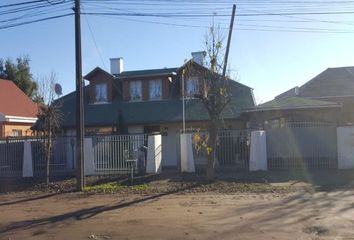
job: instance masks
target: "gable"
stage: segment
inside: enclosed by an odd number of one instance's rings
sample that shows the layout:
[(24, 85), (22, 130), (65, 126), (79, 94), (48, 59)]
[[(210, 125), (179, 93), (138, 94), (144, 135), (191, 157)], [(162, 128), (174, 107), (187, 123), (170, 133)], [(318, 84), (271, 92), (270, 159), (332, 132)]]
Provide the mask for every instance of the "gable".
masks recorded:
[(38, 110), (37, 105), (11, 81), (5, 80), (0, 79), (0, 113), (6, 116), (12, 116), (30, 118), (36, 118)]
[(340, 68), (329, 68), (299, 88), (299, 96), (304, 97), (327, 97), (350, 96), (354, 96), (354, 67), (342, 67)]

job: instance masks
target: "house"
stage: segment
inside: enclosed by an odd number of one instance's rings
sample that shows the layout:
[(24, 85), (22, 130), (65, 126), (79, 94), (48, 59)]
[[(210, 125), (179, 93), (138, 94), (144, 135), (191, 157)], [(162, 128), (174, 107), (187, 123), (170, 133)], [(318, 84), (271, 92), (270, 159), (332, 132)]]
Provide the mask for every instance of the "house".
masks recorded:
[[(177, 134), (182, 128), (183, 115), (182, 82), (182, 71), (185, 65), (179, 67), (130, 71), (124, 71), (123, 58), (113, 58), (111, 62), (111, 71), (109, 72), (97, 67), (90, 72), (84, 77), (90, 84), (84, 88), (84, 118), (86, 134), (102, 134), (123, 133), (136, 134), (158, 132), (163, 132), (162, 165), (166, 167), (170, 166), (175, 167), (177, 163)], [(231, 101), (221, 114), (226, 128), (245, 128), (245, 122), (239, 118), (242, 109), (255, 106), (251, 88), (235, 81), (230, 80)], [(187, 129), (206, 128), (208, 123), (208, 115), (203, 105), (199, 99), (194, 98), (199, 81), (200, 76), (192, 76), (184, 81), (186, 97), (185, 102), (185, 120)], [(75, 91), (59, 99), (64, 117), (62, 127), (66, 135), (74, 135), (76, 122)], [(196, 57), (193, 63), (195, 67), (201, 67), (200, 53), (192, 54)]]
[(36, 122), (38, 109), (36, 104), (17, 87), (12, 81), (0, 79), (0, 137), (15, 136), (28, 136), (32, 134), (30, 127)]
[(264, 124), (286, 122), (321, 122), (330, 123), (338, 125), (354, 125), (354, 67), (339, 67), (337, 68), (329, 68), (324, 71), (300, 87), (295, 87), (279, 95), (273, 100), (250, 109), (246, 110), (244, 117), (250, 120), (252, 126), (263, 126)]

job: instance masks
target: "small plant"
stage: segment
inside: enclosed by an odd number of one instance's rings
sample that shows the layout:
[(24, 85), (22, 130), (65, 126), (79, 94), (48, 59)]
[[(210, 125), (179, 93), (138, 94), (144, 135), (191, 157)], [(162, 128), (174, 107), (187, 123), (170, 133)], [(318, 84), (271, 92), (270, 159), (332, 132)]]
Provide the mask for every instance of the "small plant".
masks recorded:
[(143, 184), (131, 186), (127, 186), (119, 183), (113, 182), (109, 183), (108, 183), (92, 186), (88, 186), (84, 187), (83, 191), (87, 193), (113, 193), (123, 191), (143, 191), (147, 189), (148, 189), (149, 186), (147, 184)]

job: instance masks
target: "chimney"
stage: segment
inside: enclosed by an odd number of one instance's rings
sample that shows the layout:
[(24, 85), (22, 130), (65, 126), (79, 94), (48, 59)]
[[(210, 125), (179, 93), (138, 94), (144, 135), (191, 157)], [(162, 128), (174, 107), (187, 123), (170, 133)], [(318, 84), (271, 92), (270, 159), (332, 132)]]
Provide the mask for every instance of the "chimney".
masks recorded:
[(113, 73), (113, 75), (122, 73), (124, 70), (123, 58), (121, 57), (117, 58), (110, 58), (110, 69), (112, 75)]
[(204, 64), (204, 59), (206, 55), (206, 52), (204, 51), (200, 51), (196, 52), (193, 52), (191, 53), (193, 61), (197, 63), (198, 64), (203, 66)]

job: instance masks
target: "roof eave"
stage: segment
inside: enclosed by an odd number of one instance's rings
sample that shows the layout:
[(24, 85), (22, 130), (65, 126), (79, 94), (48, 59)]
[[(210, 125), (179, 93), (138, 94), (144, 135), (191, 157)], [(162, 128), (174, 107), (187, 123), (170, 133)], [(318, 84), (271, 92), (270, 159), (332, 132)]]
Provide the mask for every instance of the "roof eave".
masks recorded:
[(276, 111), (293, 110), (310, 109), (327, 108), (339, 108), (343, 106), (340, 104), (332, 104), (334, 105), (330, 105), (314, 106), (302, 106), (294, 107), (276, 108), (261, 108), (249, 109), (245, 109), (244, 112), (254, 112), (271, 111)]
[(156, 77), (164, 77), (175, 76), (178, 74), (175, 72), (170, 72), (168, 73), (152, 74), (133, 75), (131, 76), (122, 76), (120, 75), (114, 77), (117, 79), (130, 79), (139, 78)]

